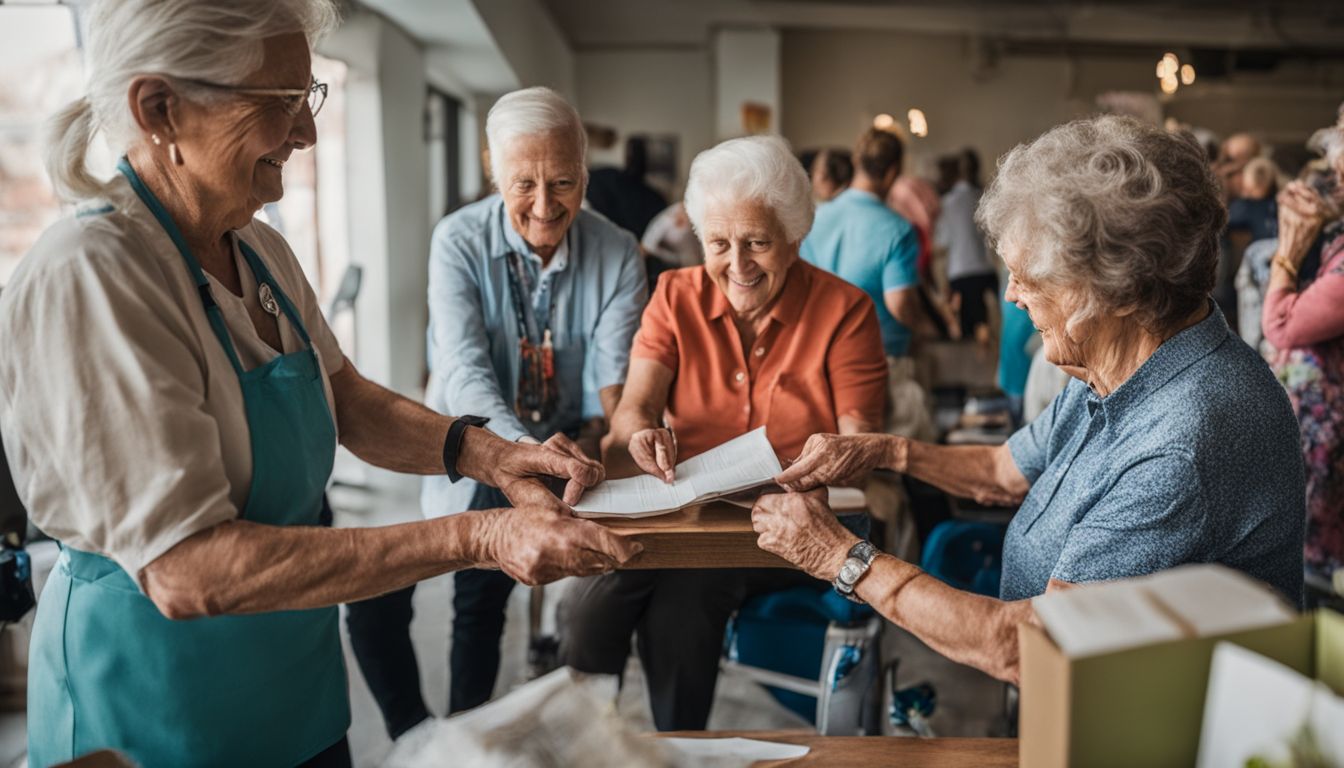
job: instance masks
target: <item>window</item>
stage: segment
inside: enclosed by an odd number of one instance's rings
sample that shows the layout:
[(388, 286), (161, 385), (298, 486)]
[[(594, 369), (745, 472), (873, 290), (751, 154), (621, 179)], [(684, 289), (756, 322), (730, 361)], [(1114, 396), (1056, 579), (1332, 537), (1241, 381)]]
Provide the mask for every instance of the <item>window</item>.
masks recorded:
[(443, 216), (462, 205), (460, 157), (461, 145), (459, 139), (461, 104), (458, 100), (432, 87), (429, 91), (426, 107), (426, 135), (429, 157), (429, 207), (432, 226)]
[[(0, 5), (0, 286), (4, 285), (42, 232), (63, 214), (43, 165), (43, 132), (47, 117), (84, 93), (84, 72), (75, 14), (68, 5)], [(285, 169), (285, 197), (258, 214), (284, 234), (325, 307), (336, 297), (349, 262), (346, 201), (345, 104), (346, 65), (338, 61), (314, 55), (314, 76), (329, 85), (327, 101), (317, 118), (318, 142), (313, 150), (294, 154)], [(100, 135), (90, 147), (89, 165), (102, 177), (113, 174), (113, 157)], [(353, 354), (354, 324), (346, 313), (330, 320), (346, 352)]]
[[(318, 141), (311, 150), (292, 154), (284, 172), (284, 196), (280, 201), (266, 206), (260, 216), (284, 235), (325, 308), (329, 307), (337, 295), (350, 260), (348, 246), (346, 176), (346, 90), (347, 68), (344, 63), (314, 54), (313, 73), (318, 80), (328, 84), (327, 100), (316, 118)], [(344, 351), (353, 359), (355, 336), (352, 312), (342, 312), (328, 319)]]
[[(61, 208), (44, 171), (42, 135), (45, 118), (83, 93), (83, 69), (78, 47), (74, 14), (67, 6), (0, 6), (0, 287), (8, 281), (22, 256), (29, 250), (42, 231), (60, 218)], [(101, 141), (96, 145), (90, 162), (112, 168)]]

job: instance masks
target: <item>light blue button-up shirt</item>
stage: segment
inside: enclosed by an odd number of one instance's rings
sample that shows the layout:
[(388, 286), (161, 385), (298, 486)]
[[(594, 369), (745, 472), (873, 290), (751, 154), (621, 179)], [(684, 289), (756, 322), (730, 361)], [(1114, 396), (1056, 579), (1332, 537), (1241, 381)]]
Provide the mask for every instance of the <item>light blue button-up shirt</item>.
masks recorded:
[(873, 301), (879, 322), (886, 355), (898, 357), (907, 354), (912, 331), (890, 314), (885, 302), (885, 292), (913, 286), (917, 283), (918, 236), (911, 224), (889, 208), (872, 193), (848, 188), (833, 200), (818, 207), (812, 229), (801, 245), (800, 255), (803, 259), (838, 276), (865, 291)]
[(1006, 601), (1041, 595), (1051, 578), (1067, 582), (1088, 582), (1138, 576), (1187, 563), (1221, 563), (1270, 584), (1296, 604), (1302, 600), (1305, 478), (1298, 426), (1285, 393), (1263, 359), (1232, 332), (1216, 305), (1206, 319), (1168, 339), (1127, 381), (1103, 399), (1075, 378), (1039, 418), (1012, 436), (1008, 444), (1015, 462), (1032, 486), (1009, 527), (1004, 546), (1001, 595)]
[[(648, 296), (644, 265), (633, 236), (594, 213), (580, 209), (563, 245), (545, 269), (510, 225), (502, 197), (496, 194), (446, 216), (434, 230), (430, 251), (428, 353), (431, 373), (425, 403), (438, 412), (454, 415), (469, 414), (491, 418), (487, 428), (511, 442), (528, 435), (543, 441), (558, 432), (574, 434), (586, 419), (604, 416), (598, 394), (602, 389), (624, 383), (632, 341)], [(558, 397), (554, 414), (542, 423), (524, 423), (514, 411), (520, 368), (517, 320), (510, 291), (508, 253), (523, 252), (534, 307), (543, 318), (554, 294), (555, 316), (551, 319)], [(444, 475), (425, 479), (422, 491), (422, 512), (431, 517), (467, 510), (476, 491), (476, 482), (466, 478), (453, 485)]]

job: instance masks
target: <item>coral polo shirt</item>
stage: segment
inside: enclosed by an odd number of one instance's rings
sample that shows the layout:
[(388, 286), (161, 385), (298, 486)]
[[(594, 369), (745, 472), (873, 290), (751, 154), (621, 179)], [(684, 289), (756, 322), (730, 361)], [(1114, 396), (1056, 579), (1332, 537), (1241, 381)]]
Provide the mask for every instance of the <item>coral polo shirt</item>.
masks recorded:
[(655, 360), (675, 372), (667, 403), (668, 419), (678, 439), (678, 461), (683, 461), (753, 429), (765, 425), (769, 439), (781, 461), (797, 459), (811, 434), (837, 431), (839, 415), (852, 414), (875, 426), (882, 424), (887, 386), (887, 367), (873, 303), (862, 290), (799, 259), (788, 271), (782, 293), (769, 313), (768, 324), (745, 355), (728, 300), (701, 266), (664, 272), (646, 309), (632, 349), (632, 357)]

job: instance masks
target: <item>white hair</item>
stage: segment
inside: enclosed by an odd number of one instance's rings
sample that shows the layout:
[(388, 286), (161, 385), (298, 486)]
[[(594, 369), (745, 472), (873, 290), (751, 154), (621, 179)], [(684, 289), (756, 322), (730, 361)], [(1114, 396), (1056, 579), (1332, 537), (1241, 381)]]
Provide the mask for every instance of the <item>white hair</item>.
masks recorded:
[(1344, 104), (1340, 104), (1337, 112), (1338, 116), (1336, 124), (1316, 131), (1309, 140), (1307, 146), (1312, 151), (1317, 152), (1325, 158), (1332, 171), (1341, 165), (1341, 159), (1344, 159)]
[[(559, 133), (572, 137), (582, 167), (587, 152), (587, 134), (578, 113), (561, 95), (549, 88), (537, 86), (511, 92), (499, 98), (489, 111), (486, 123), (486, 133), (492, 177), (498, 187), (501, 179), (506, 179), (506, 150), (511, 143), (520, 137), (545, 135)], [(587, 173), (585, 165), (582, 172), (586, 182)]]
[(702, 223), (709, 206), (755, 201), (770, 209), (782, 227), (789, 244), (802, 242), (812, 226), (815, 209), (809, 177), (785, 140), (777, 136), (753, 136), (728, 140), (700, 153), (692, 163), (684, 197), (685, 209), (695, 231), (703, 236)]
[[(137, 76), (154, 75), (229, 84), (239, 83), (262, 66), (265, 38), (302, 31), (311, 45), (335, 27), (340, 17), (333, 0), (231, 0), (222, 3), (203, 0), (96, 0), (88, 10), (86, 48), (87, 93), (52, 116), (47, 125), (45, 165), (59, 196), (70, 201), (102, 196), (106, 185), (91, 174), (86, 165), (87, 150), (95, 134), (103, 130), (113, 150), (120, 154), (141, 138), (128, 102), (128, 87)], [(207, 102), (213, 97), (208, 90), (175, 83), (195, 101)]]

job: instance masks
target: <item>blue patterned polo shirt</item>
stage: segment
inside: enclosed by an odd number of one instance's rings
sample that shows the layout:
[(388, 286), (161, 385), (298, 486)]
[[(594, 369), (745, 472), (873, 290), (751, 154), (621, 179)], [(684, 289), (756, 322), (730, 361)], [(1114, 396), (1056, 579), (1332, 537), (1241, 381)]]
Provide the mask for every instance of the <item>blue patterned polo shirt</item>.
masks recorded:
[(1008, 443), (1013, 459), (1032, 486), (1009, 527), (1005, 541), (1001, 597), (1009, 601), (1042, 594), (1050, 578), (1074, 583), (1133, 577), (1188, 563), (1221, 563), (1270, 584), (1299, 606), (1302, 598), (1305, 483), (1298, 425), (1285, 393), (1264, 361), (1231, 330), (1215, 305), (1207, 318), (1167, 340), (1129, 379), (1103, 399), (1075, 378), (1039, 418), (1012, 436)]

